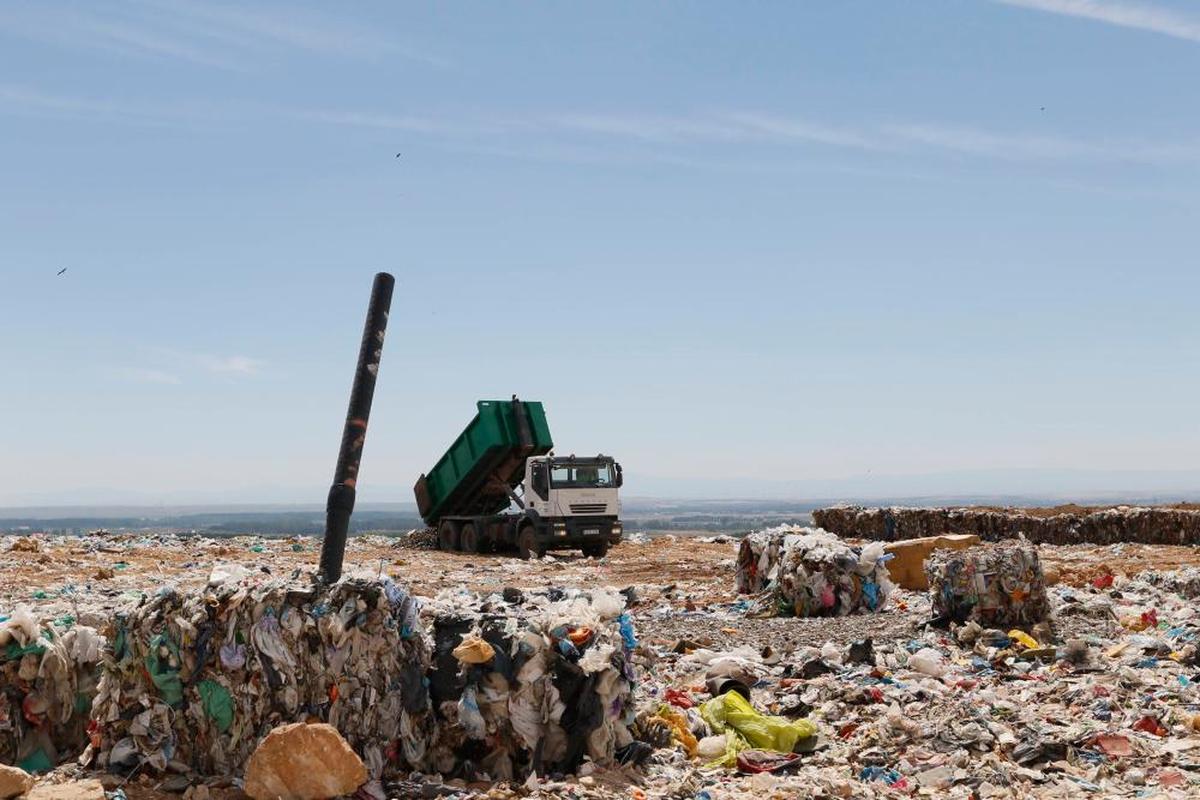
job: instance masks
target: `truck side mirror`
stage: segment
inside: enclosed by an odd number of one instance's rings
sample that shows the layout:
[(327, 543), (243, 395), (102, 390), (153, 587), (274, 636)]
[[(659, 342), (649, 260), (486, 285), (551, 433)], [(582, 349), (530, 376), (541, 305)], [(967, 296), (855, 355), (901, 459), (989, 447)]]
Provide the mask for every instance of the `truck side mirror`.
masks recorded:
[(618, 488), (622, 487), (623, 483), (623, 477), (622, 468), (620, 464), (616, 462), (613, 462), (614, 464), (616, 476), (615, 481), (615, 486)]

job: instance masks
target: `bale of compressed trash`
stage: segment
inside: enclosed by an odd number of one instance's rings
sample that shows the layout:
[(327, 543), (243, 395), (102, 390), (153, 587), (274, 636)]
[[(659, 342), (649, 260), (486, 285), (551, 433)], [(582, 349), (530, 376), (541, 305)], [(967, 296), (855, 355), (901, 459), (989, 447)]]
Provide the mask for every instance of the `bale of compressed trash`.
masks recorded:
[(1073, 507), (1032, 511), (1027, 509), (866, 507), (852, 506), (834, 506), (812, 512), (815, 524), (844, 538), (863, 538), (886, 541), (961, 534), (976, 535), (985, 541), (1024, 538), (1031, 542), (1058, 545), (1080, 543), (1110, 544), (1124, 542), (1148, 544), (1200, 544), (1200, 511), (1186, 508), (1149, 507), (1119, 507), (1103, 509), (1084, 509)]
[(1050, 614), (1045, 579), (1036, 548), (1026, 543), (1004, 543), (973, 547), (962, 550), (935, 550), (926, 562), (926, 574), (929, 583), (933, 615), (961, 622), (971, 620), (988, 627), (1016, 627), (1032, 625), (1047, 619)]
[(143, 767), (194, 772), (203, 776), (240, 775), (261, 738), (282, 723), (323, 721), (336, 728), (362, 758), (374, 780), (386, 772), (422, 766), (432, 734), (432, 715), (425, 678), (431, 657), (420, 627), (418, 601), (390, 579), (348, 578), (327, 586), (308, 578), (279, 580), (233, 568), (215, 571), (206, 589), (186, 593), (166, 587), (130, 612), (116, 615), (94, 709), (93, 736), (84, 760), (117, 772)]
[(29, 609), (21, 607), (9, 615), (0, 614), (0, 764), (17, 766), (28, 772), (46, 772), (62, 761), (77, 757), (87, 743), (86, 727), (92, 702), (96, 692), (103, 641), (93, 628), (76, 624), (69, 618), (47, 623), (40, 620)]
[(740, 544), (736, 580), (737, 590), (744, 593), (770, 592), (769, 610), (779, 614), (807, 617), (844, 615), (857, 612), (874, 612), (882, 609), (894, 587), (885, 565), (888, 559), (881, 543), (873, 543), (862, 548), (850, 546), (835, 536), (821, 529), (782, 526), (747, 535)]
[(743, 537), (739, 545), (735, 577), (736, 591), (743, 594), (756, 594), (767, 589), (776, 578), (781, 555), (785, 531), (791, 529), (778, 528), (750, 533)]
[(631, 657), (637, 641), (621, 595), (610, 591), (555, 590), (482, 595), (451, 589), (440, 594), (429, 607), (433, 616), (434, 664), (430, 674), (430, 691), (439, 719), (438, 738), (430, 753), (428, 767), (441, 773), (470, 779), (485, 776), (493, 780), (521, 780), (531, 774), (574, 773), (586, 757), (599, 766), (638, 759), (642, 743), (634, 741), (630, 729), (634, 720), (633, 696), (635, 680)]

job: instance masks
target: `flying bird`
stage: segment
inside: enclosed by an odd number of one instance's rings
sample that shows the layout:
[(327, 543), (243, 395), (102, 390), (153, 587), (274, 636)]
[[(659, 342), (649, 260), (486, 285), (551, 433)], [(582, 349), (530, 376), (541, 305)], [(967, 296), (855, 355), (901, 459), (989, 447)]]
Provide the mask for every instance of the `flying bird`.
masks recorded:
[(395, 157), (398, 158), (402, 155), (400, 154), (402, 153), (398, 152)]
[(64, 274), (67, 270), (68, 268), (65, 267), (63, 268), (57, 272), (57, 275), (60, 276)]

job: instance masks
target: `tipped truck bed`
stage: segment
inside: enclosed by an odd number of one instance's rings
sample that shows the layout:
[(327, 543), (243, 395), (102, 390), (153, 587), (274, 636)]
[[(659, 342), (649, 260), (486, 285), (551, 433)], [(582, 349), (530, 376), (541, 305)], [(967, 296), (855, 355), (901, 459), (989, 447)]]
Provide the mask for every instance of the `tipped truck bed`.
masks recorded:
[(435, 526), (441, 518), (448, 516), (481, 516), (498, 514), (510, 505), (510, 493), (523, 479), (526, 459), (532, 456), (545, 455), (553, 446), (542, 403), (514, 400), (478, 401), (476, 415), (445, 453), (427, 473), (420, 476), (414, 488), (419, 513), (427, 525)]

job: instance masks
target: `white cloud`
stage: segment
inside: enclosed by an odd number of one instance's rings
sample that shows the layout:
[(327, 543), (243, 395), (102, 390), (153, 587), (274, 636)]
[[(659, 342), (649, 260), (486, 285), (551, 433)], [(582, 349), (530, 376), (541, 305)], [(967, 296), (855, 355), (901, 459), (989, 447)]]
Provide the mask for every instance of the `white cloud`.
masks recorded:
[(121, 367), (111, 371), (116, 377), (133, 382), (170, 385), (178, 385), (182, 383), (181, 379), (175, 374), (160, 370), (135, 367)]
[(1146, 164), (1195, 161), (1200, 160), (1200, 141), (1180, 144), (1163, 144), (1143, 142), (1126, 142), (982, 130), (977, 128), (924, 123), (920, 124), (891, 124), (883, 129), (898, 142), (906, 142), (933, 149), (980, 157), (1018, 161), (1098, 161), (1142, 163)]
[(97, 51), (135, 57), (174, 60), (223, 69), (245, 70), (260, 62), (266, 52), (291, 50), (311, 54), (348, 58), (377, 58), (388, 55), (445, 67), (446, 60), (406, 46), (372, 28), (347, 22), (341, 16), (321, 14), (290, 5), (241, 7), (209, 2), (180, 2), (176, 0), (143, 0), (139, 2), (108, 3), (102, 13), (91, 13), (86, 5), (70, 7), (46, 3), (7, 7), (0, 19), (0, 33), (77, 50)]
[(441, 115), (404, 114), (370, 110), (305, 109), (244, 104), (213, 107), (166, 102), (159, 105), (57, 95), (26, 87), (0, 84), (0, 114), (33, 114), (151, 125), (220, 124), (253, 117), (287, 125), (298, 121), (340, 126), (398, 131), (415, 136), (433, 136), (440, 145), (502, 157), (551, 157), (558, 160), (687, 162), (710, 157), (675, 145), (697, 145), (739, 154), (738, 145), (764, 145), (779, 148), (830, 148), (898, 156), (928, 157), (941, 154), (1010, 161), (1151, 164), (1187, 164), (1200, 162), (1200, 136), (1172, 141), (1133, 140), (986, 128), (936, 121), (832, 123), (785, 114), (743, 110), (665, 114), (620, 113), (544, 113), (515, 117), (503, 114)]
[(195, 359), (202, 366), (211, 372), (250, 375), (257, 373), (262, 365), (262, 361), (245, 356), (238, 355), (228, 356), (196, 355)]
[(1200, 17), (1187, 16), (1176, 11), (1147, 3), (1127, 2), (1117, 2), (1113, 0), (993, 0), (1006, 5), (1050, 13), (1087, 19), (1122, 27), (1146, 31), (1194, 42), (1200, 42)]
[(317, 122), (338, 125), (375, 128), (425, 133), (447, 132), (452, 128), (446, 124), (426, 117), (369, 112), (305, 110), (291, 110), (283, 112), (290, 117)]

